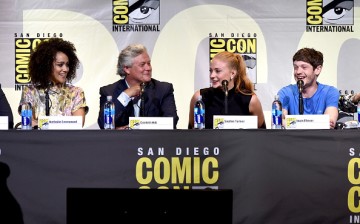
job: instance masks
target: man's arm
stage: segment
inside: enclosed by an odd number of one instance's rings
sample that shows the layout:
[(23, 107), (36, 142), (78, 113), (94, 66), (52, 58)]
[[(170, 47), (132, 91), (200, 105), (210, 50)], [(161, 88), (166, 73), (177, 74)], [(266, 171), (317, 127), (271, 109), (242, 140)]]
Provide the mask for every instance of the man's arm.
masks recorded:
[(324, 114), (328, 114), (330, 118), (330, 128), (334, 129), (335, 127), (338, 116), (338, 109), (337, 107), (329, 106), (331, 107), (327, 107), (324, 113)]
[(360, 93), (355, 93), (350, 99), (352, 103), (357, 104), (358, 104), (358, 103), (360, 100)]
[(334, 129), (338, 118), (338, 107), (339, 99), (340, 95), (338, 90), (334, 87), (330, 87), (330, 89), (326, 97), (326, 106), (327, 106), (324, 112), (324, 114), (328, 114), (330, 118), (330, 127)]

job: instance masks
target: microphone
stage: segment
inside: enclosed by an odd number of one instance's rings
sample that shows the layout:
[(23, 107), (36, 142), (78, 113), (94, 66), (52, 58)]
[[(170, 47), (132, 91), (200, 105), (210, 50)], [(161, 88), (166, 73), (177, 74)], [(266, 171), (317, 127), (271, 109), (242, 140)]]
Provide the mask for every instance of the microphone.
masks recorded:
[(146, 84), (145, 83), (141, 83), (140, 86), (141, 90), (140, 91), (141, 96), (145, 91), (145, 88)]
[(223, 80), (222, 82), (222, 86), (225, 93), (224, 105), (225, 109), (225, 114), (228, 114), (228, 82), (227, 80)]
[(144, 96), (146, 84), (144, 82), (140, 84), (140, 89), (141, 87), (140, 94), (140, 115), (141, 117), (145, 116), (145, 100)]
[(304, 84), (303, 80), (298, 80), (297, 83), (298, 88), (300, 95), (302, 93)]
[(303, 100), (302, 93), (304, 84), (303, 80), (298, 80), (297, 83), (298, 88), (299, 92), (299, 113), (301, 116), (304, 112)]
[(228, 81), (227, 80), (223, 80), (222, 82), (222, 86), (223, 90), (224, 91), (226, 96), (228, 95)]

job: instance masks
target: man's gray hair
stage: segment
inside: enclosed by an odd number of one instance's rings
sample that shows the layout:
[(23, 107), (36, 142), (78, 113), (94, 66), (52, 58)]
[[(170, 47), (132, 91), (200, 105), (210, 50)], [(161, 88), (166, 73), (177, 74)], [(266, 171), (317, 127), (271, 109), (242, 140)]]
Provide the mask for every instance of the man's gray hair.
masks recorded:
[(125, 73), (124, 68), (125, 66), (130, 67), (133, 65), (133, 58), (134, 58), (141, 54), (145, 52), (147, 52), (147, 50), (145, 46), (141, 44), (131, 44), (121, 51), (118, 57), (117, 70), (117, 74), (119, 74), (122, 78), (126, 77), (127, 74)]

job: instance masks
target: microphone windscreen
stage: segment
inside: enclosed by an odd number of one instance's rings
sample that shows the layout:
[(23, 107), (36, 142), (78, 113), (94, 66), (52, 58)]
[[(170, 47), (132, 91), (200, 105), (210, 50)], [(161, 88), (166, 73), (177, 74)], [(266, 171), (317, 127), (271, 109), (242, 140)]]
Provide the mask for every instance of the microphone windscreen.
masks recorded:
[(297, 82), (297, 86), (300, 94), (303, 90), (304, 82), (303, 80), (298, 80)]
[(141, 83), (140, 88), (141, 86), (141, 93), (144, 93), (145, 89), (145, 85), (147, 85), (145, 83)]
[(222, 83), (223, 86), (227, 86), (228, 85), (228, 81), (227, 80), (223, 80)]
[(304, 85), (304, 81), (303, 80), (299, 80), (298, 79), (297, 84), (299, 88), (303, 86)]

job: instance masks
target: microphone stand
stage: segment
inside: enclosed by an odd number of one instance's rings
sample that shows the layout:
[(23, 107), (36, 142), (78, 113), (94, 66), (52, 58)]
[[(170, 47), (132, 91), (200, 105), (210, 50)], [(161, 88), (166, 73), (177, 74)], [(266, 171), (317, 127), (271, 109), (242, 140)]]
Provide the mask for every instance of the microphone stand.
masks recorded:
[(49, 89), (48, 87), (45, 91), (45, 108), (46, 116), (50, 116), (50, 112), (49, 97)]
[(299, 92), (299, 114), (302, 115), (303, 115), (304, 112), (303, 99), (302, 93), (304, 82), (301, 80), (300, 79), (297, 83), (298, 88)]
[(304, 111), (303, 104), (303, 99), (302, 94), (303, 93), (299, 92), (299, 114), (302, 115), (303, 115)]
[(225, 95), (224, 104), (225, 110), (225, 114), (228, 114), (228, 93), (226, 90)]
[(224, 103), (225, 111), (225, 112), (223, 113), (228, 114), (228, 82), (227, 80), (223, 80), (222, 83), (223, 89), (225, 93)]
[(145, 87), (145, 83), (141, 83), (141, 90), (140, 101), (141, 99), (140, 104), (140, 116), (143, 117), (145, 116), (145, 104), (144, 100), (145, 101), (144, 97)]

